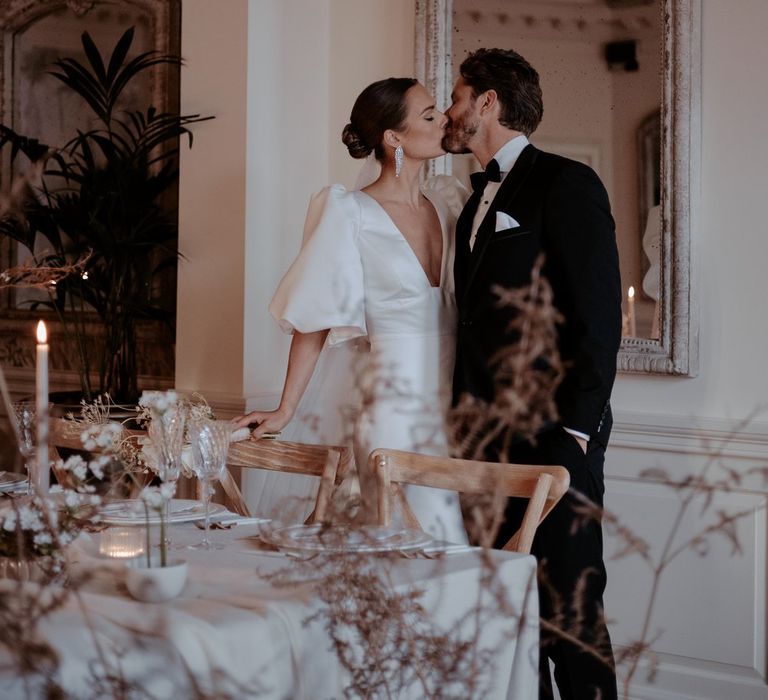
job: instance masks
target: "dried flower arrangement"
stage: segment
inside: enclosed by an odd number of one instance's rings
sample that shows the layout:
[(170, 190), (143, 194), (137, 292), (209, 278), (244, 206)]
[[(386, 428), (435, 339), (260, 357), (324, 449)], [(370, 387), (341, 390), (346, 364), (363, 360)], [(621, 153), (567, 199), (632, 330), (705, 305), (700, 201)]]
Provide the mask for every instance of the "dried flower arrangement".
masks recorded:
[(63, 553), (66, 546), (75, 539), (82, 530), (99, 523), (98, 507), (101, 502), (93, 482), (102, 478), (106, 457), (100, 455), (89, 462), (78, 456), (72, 456), (60, 466), (68, 474), (69, 486), (54, 496), (44, 497), (34, 495), (28, 498), (8, 498), (0, 510), (0, 556), (18, 559), (51, 557), (50, 566), (59, 571), (63, 565)]

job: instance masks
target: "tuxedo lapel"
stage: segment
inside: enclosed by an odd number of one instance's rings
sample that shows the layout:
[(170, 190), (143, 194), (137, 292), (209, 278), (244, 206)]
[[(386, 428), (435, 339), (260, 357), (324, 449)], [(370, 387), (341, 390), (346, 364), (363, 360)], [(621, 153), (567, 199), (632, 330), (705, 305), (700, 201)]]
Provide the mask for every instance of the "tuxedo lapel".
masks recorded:
[(456, 227), (454, 269), (454, 286), (457, 301), (461, 299), (465, 289), (471, 254), (470, 243), (472, 224), (481, 196), (480, 192), (473, 192), (463, 209), (457, 221)]
[[(469, 258), (466, 274), (466, 282), (463, 288), (463, 294), (466, 294), (473, 281), (495, 229), (496, 213), (502, 205), (508, 207), (514, 199), (531, 170), (537, 158), (538, 150), (530, 144), (522, 151), (511, 171), (505, 177), (478, 230), (477, 236)], [(476, 202), (469, 220), (469, 228), (471, 233), (472, 219), (477, 207)], [(462, 217), (469, 207), (467, 206), (462, 213)]]

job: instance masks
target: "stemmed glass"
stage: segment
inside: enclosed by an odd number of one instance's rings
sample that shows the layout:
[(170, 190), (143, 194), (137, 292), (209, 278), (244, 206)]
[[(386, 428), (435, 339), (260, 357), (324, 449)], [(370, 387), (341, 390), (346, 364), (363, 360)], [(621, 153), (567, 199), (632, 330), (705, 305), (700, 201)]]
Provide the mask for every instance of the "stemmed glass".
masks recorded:
[(13, 402), (13, 408), (19, 432), (19, 441), (18, 448), (23, 459), (28, 478), (28, 493), (31, 488), (31, 478), (30, 469), (31, 463), (35, 456), (36, 446), (36, 408), (33, 402), (25, 401)]
[(210, 522), (209, 518), (211, 497), (214, 490), (214, 482), (220, 479), (226, 467), (226, 462), (232, 426), (229, 421), (204, 419), (190, 424), (188, 432), (192, 449), (192, 468), (198, 478), (201, 482), (205, 509), (204, 536), (203, 540), (198, 544), (190, 545), (190, 548), (211, 549), (219, 549), (225, 545), (211, 543), (209, 536)]
[[(176, 484), (181, 472), (181, 460), (187, 415), (185, 408), (179, 404), (174, 404), (161, 413), (153, 410), (152, 419), (148, 427), (148, 437), (155, 446), (158, 452), (158, 475), (162, 482), (172, 484), (174, 493), (176, 489)], [(171, 543), (170, 530), (171, 498), (165, 503), (165, 520), (168, 525), (165, 530), (164, 544), (168, 547)]]

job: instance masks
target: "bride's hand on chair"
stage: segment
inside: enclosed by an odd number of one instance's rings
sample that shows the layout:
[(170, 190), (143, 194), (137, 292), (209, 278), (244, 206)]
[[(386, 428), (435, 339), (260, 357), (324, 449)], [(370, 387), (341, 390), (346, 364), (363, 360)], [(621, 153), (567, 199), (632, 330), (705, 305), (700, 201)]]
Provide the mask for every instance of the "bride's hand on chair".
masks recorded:
[(260, 438), (267, 433), (279, 433), (290, 421), (292, 417), (292, 412), (282, 408), (272, 411), (254, 411), (234, 419), (233, 422), (236, 428), (257, 426), (252, 431), (251, 436), (256, 439)]

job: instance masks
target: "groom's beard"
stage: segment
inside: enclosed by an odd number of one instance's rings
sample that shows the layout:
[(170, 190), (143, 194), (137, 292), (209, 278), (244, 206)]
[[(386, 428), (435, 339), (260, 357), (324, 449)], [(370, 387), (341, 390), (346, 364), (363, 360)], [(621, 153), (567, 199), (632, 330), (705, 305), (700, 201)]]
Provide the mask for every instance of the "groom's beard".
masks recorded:
[(446, 133), (442, 140), (442, 145), (443, 149), (450, 153), (458, 154), (471, 152), (469, 143), (473, 136), (477, 133), (479, 126), (479, 120), (470, 121), (469, 108), (466, 111), (454, 120), (452, 120), (446, 128)]

